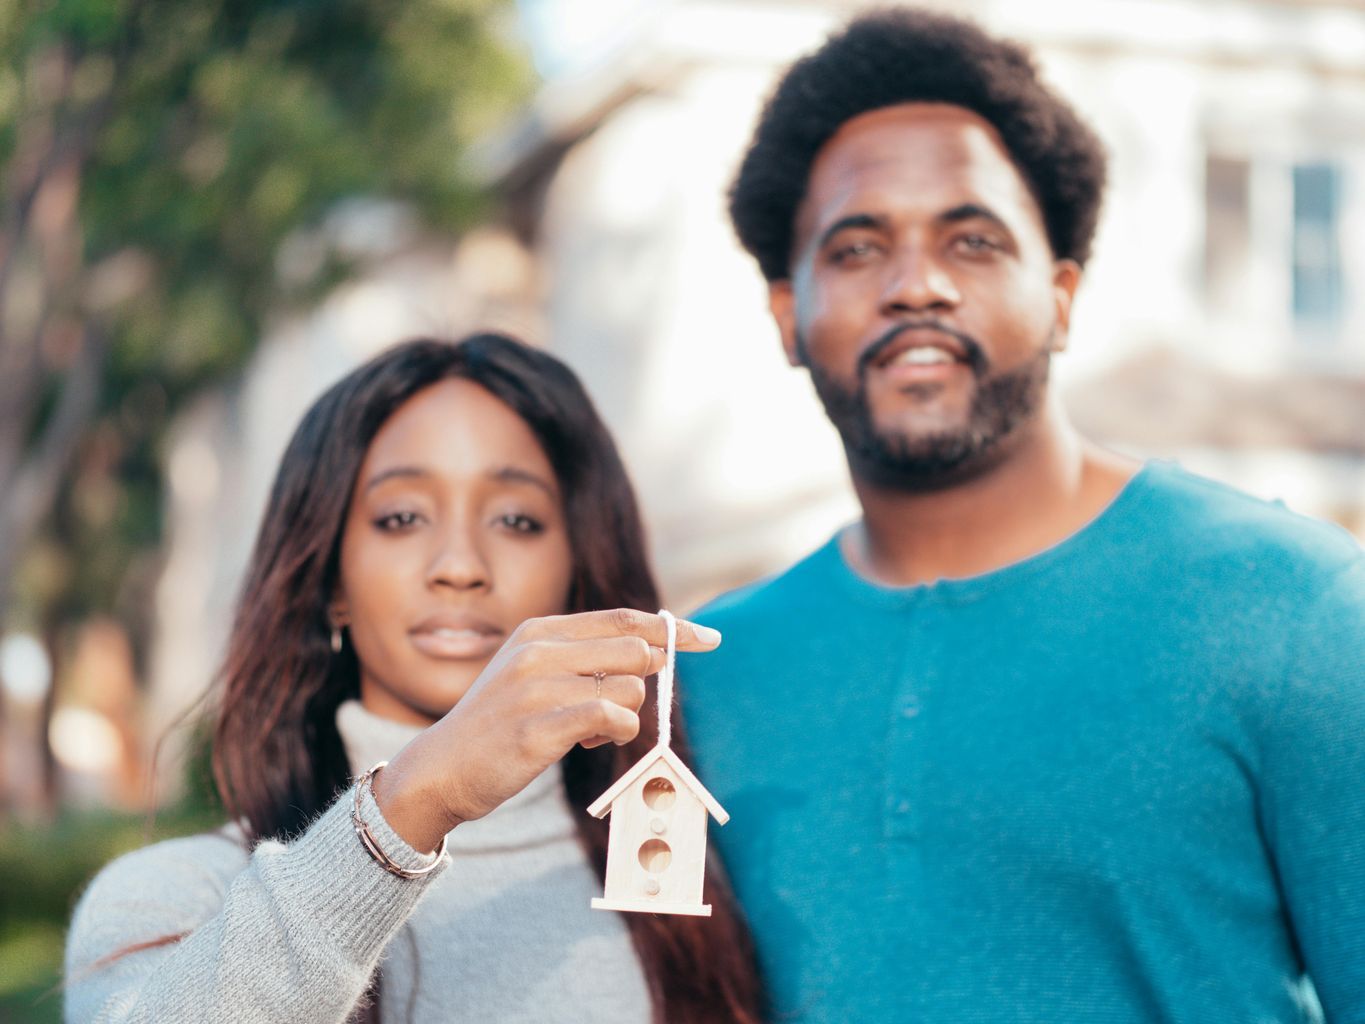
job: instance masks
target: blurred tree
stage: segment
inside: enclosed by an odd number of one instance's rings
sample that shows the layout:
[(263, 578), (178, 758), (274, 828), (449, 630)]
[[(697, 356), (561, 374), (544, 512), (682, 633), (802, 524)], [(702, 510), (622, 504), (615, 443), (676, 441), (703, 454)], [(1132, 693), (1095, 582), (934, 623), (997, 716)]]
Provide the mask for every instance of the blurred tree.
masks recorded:
[(335, 255), (280, 260), (281, 244), (349, 197), (384, 196), (406, 201), (431, 226), (456, 230), (477, 215), (480, 196), (459, 174), (459, 150), (501, 118), (524, 93), (528, 74), (501, 38), (503, 2), (482, 0), (11, 0), (0, 4), (0, 623), (43, 631), (97, 610), (114, 612), (135, 628), (148, 608), (160, 522), (158, 443), (170, 416), (198, 389), (240, 366), (253, 347), (268, 311), (311, 298), (345, 271)]

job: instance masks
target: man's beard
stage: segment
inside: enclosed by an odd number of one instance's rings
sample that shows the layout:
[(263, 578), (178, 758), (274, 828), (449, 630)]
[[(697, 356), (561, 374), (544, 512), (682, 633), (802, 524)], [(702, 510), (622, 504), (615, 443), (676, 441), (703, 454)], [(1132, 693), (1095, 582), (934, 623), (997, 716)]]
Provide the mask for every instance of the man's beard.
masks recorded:
[[(906, 326), (890, 331), (860, 357), (854, 388), (833, 377), (809, 357), (804, 338), (797, 337), (797, 355), (808, 370), (828, 416), (841, 435), (854, 477), (872, 484), (896, 490), (927, 491), (949, 486), (972, 477), (997, 463), (1007, 450), (1005, 443), (1020, 425), (1031, 418), (1043, 402), (1050, 370), (1051, 336), (1036, 356), (1014, 370), (992, 376), (984, 350), (973, 338), (937, 324), (916, 324), (933, 327), (955, 337), (963, 345), (976, 386), (966, 424), (959, 428), (914, 436), (876, 427), (867, 395), (867, 375), (879, 355)], [(906, 392), (938, 385), (907, 385)]]

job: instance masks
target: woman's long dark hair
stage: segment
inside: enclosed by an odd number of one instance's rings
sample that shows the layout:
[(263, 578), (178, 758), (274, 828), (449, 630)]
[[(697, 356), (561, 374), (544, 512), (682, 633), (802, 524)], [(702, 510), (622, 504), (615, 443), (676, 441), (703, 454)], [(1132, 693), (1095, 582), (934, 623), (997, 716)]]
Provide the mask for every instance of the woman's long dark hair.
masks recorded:
[[(339, 655), (330, 651), (327, 603), (338, 587), (340, 541), (353, 488), (370, 443), (386, 420), (416, 393), (441, 380), (458, 377), (476, 383), (506, 404), (528, 424), (546, 453), (559, 482), (573, 558), (569, 612), (621, 607), (655, 611), (660, 607), (634, 494), (614, 444), (575, 375), (558, 359), (500, 335), (479, 334), (457, 343), (420, 339), (391, 348), (333, 385), (307, 412), (283, 456), (255, 546), (220, 676), (213, 741), (213, 776), (228, 813), (246, 826), (249, 841), (297, 834), (349, 784), (349, 767), (335, 720), (340, 703), (359, 696), (359, 666), (349, 646)], [(712, 918), (626, 914), (625, 919), (648, 980), (657, 1020), (675, 1022), (758, 1021), (763, 1014), (763, 999), (749, 934), (720, 865), (713, 856), (705, 882)], [(657, 716), (652, 699), (641, 711), (641, 733), (625, 747), (574, 748), (562, 761), (565, 786), (583, 844), (600, 879), (605, 873), (608, 825), (586, 814), (586, 806), (656, 744)], [(691, 760), (686, 735), (675, 719), (671, 746), (686, 761)]]

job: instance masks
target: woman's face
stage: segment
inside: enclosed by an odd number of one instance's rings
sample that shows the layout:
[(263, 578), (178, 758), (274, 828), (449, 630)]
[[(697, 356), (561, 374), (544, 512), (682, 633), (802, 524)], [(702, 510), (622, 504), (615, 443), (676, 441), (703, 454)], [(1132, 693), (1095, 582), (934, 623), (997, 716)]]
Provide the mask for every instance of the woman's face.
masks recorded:
[(367, 451), (349, 507), (341, 544), (340, 588), (332, 613), (349, 626), (348, 636), (360, 663), (361, 703), (371, 711), (396, 720), (427, 725), (444, 715), (464, 694), (510, 633), (527, 618), (565, 612), (572, 574), (572, 557), (558, 484), (549, 461), (526, 422), (493, 395), (471, 381), (450, 378), (418, 392), (385, 422)]

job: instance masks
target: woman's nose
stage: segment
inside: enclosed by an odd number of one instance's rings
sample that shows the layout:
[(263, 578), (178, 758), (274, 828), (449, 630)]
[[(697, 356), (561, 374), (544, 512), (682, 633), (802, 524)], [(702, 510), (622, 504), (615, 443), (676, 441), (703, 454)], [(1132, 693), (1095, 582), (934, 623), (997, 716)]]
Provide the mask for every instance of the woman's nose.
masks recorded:
[(446, 586), (460, 591), (491, 587), (491, 574), (486, 560), (476, 540), (470, 536), (449, 536), (433, 554), (428, 566), (427, 579), (428, 586)]

